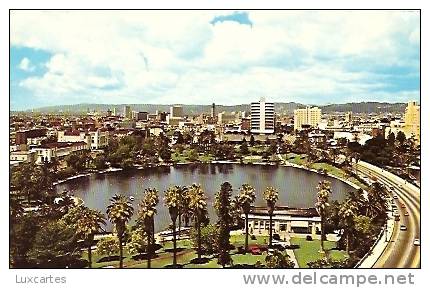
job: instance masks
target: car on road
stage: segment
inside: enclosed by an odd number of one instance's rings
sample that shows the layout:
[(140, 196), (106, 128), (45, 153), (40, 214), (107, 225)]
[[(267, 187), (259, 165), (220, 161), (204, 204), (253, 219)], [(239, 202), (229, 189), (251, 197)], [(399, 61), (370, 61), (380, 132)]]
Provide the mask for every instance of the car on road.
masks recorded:
[(419, 240), (418, 238), (414, 240), (413, 244), (416, 246), (420, 246), (420, 238)]
[(409, 214), (410, 213), (406, 212), (405, 211), (404, 216), (409, 216)]
[(400, 221), (400, 215), (397, 213), (395, 213), (394, 216), (395, 221)]
[(400, 227), (401, 232), (402, 231), (406, 231), (407, 229), (406, 225), (403, 225), (403, 223)]

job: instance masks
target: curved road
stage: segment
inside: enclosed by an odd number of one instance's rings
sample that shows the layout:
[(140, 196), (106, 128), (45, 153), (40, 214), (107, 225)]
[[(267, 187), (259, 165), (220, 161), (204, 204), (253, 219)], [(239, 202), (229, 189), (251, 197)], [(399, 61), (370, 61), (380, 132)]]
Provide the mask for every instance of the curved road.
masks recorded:
[[(400, 216), (400, 221), (396, 221), (392, 237), (390, 242), (373, 267), (378, 268), (420, 268), (420, 246), (415, 246), (413, 243), (415, 239), (420, 239), (420, 195), (418, 187), (414, 189), (398, 178), (393, 176), (390, 172), (381, 169), (367, 164), (360, 161), (357, 166), (358, 171), (370, 177), (376, 177), (377, 181), (388, 186), (393, 187), (394, 193), (399, 197), (396, 202)], [(407, 231), (400, 231), (400, 224), (406, 225)], [(405, 204), (406, 208), (401, 208), (401, 203)], [(405, 216), (406, 210), (410, 216)]]

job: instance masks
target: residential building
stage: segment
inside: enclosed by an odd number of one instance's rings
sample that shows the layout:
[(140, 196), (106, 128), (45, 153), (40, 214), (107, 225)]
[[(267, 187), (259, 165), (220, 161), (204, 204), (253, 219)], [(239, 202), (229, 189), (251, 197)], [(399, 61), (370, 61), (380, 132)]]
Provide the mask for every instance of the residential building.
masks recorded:
[(15, 164), (25, 162), (31, 163), (36, 161), (36, 152), (34, 151), (13, 151), (11, 152), (10, 153), (10, 164)]
[(262, 134), (270, 134), (274, 133), (275, 118), (274, 109), (274, 103), (270, 102), (266, 102), (264, 98), (261, 98), (259, 102), (252, 102), (251, 105), (251, 133)]
[(48, 143), (32, 149), (31, 152), (36, 152), (36, 163), (38, 164), (46, 162), (51, 162), (53, 158), (60, 159), (74, 152), (81, 152), (87, 149), (87, 143), (83, 142), (56, 142), (52, 143)]
[(312, 127), (317, 127), (321, 121), (321, 109), (317, 107), (310, 108), (308, 105), (306, 108), (299, 109), (295, 109), (294, 112), (294, 130), (301, 130), (303, 125), (309, 126)]

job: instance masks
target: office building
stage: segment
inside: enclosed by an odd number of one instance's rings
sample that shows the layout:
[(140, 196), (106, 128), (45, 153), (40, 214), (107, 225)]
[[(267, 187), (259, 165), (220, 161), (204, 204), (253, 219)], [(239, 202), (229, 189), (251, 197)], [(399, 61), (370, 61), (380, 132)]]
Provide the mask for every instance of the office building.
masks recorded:
[(317, 107), (310, 108), (309, 105), (308, 107), (301, 109), (295, 109), (294, 112), (294, 129), (296, 130), (300, 130), (304, 127), (301, 126), (312, 127), (317, 127), (318, 125), (321, 121), (321, 109)]
[(408, 138), (413, 136), (418, 144), (420, 141), (420, 107), (417, 103), (416, 101), (409, 101), (407, 106), (405, 110), (404, 120), (405, 124), (404, 128), (405, 132), (405, 134)]
[(214, 118), (215, 118), (215, 114), (216, 112), (215, 107), (215, 103), (212, 103), (211, 112), (211, 117)]
[(123, 117), (128, 119), (132, 119), (132, 111), (130, 106), (126, 105), (125, 107), (124, 105), (124, 110)]
[(133, 111), (132, 114), (132, 119), (136, 120), (137, 121), (147, 121), (148, 119), (148, 112), (143, 112)]
[(171, 118), (175, 118), (177, 117), (182, 118), (183, 116), (183, 107), (179, 105), (174, 105), (176, 106), (171, 106), (170, 109), (170, 116)]
[(259, 102), (255, 102), (251, 103), (251, 133), (264, 134), (269, 134), (274, 133), (275, 116), (274, 111), (274, 103), (266, 102), (264, 98), (261, 98)]

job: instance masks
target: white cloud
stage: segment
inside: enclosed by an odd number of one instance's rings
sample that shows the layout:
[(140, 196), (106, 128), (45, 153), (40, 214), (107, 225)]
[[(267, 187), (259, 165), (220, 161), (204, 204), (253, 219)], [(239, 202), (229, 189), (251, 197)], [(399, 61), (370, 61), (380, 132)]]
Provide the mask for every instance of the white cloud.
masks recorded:
[(18, 68), (26, 72), (29, 72), (34, 71), (35, 67), (32, 65), (31, 64), (29, 59), (25, 57), (19, 62)]
[[(226, 14), (226, 11), (167, 11), (163, 12), (147, 11), (13, 11), (11, 15), (11, 44), (17, 46), (23, 46), (50, 51), (54, 55), (46, 64), (47, 71), (44, 75), (23, 80), (20, 85), (30, 89), (40, 98), (47, 97), (59, 101), (66, 98), (80, 102), (101, 101), (107, 103), (213, 103), (247, 103), (263, 96), (274, 101), (297, 101), (307, 103), (318, 103), (353, 97), (386, 97), (378, 92), (388, 85), (372, 71), (352, 71), (347, 67), (365, 63), (369, 66), (397, 65), (408, 67), (418, 67), (419, 59), (409, 59), (419, 46), (419, 14), (399, 11), (376, 12), (372, 11), (249, 11), (249, 18), (254, 23), (252, 27), (229, 21), (211, 25), (210, 21), (215, 15)], [(24, 57), (28, 63), (22, 66), (29, 68), (30, 60)]]

